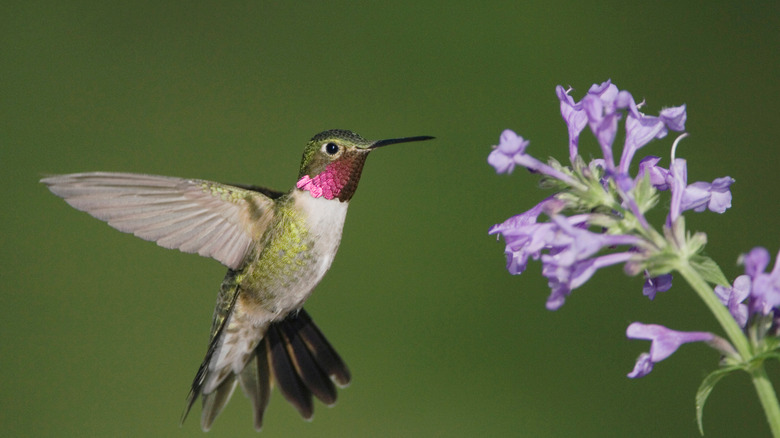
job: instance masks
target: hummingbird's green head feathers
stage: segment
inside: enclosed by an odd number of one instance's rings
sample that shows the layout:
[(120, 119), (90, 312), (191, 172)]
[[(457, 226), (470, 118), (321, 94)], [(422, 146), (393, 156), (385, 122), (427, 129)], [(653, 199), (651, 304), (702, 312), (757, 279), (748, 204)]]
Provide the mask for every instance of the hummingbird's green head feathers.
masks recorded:
[(391, 144), (427, 140), (434, 138), (429, 136), (411, 137), (374, 141), (370, 141), (351, 131), (334, 129), (322, 132), (314, 136), (309, 142), (304, 150), (298, 180), (297, 187), (302, 190), (309, 191), (314, 198), (322, 196), (328, 199), (338, 198), (342, 203), (350, 199), (357, 187), (365, 160), (369, 152), (373, 149)]
[(354, 132), (348, 130), (332, 129), (320, 133), (314, 136), (310, 141), (310, 143), (318, 143), (320, 144), (332, 141), (338, 142), (358, 148), (364, 149), (369, 147), (373, 142), (366, 139)]
[(367, 152), (371, 142), (363, 138), (359, 135), (353, 132), (345, 130), (328, 130), (315, 135), (309, 142), (304, 150), (300, 169), (299, 178), (308, 175), (313, 178), (318, 174), (324, 171), (329, 164), (340, 159), (346, 153), (345, 159), (354, 158), (355, 154), (363, 155)]

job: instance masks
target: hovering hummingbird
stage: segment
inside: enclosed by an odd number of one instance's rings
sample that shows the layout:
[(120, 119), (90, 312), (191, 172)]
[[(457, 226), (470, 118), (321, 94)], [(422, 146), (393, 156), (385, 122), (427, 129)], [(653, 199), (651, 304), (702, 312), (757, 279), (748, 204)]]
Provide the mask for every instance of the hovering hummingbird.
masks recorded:
[(113, 227), (166, 247), (214, 258), (229, 267), (217, 297), (206, 355), (194, 379), (181, 420), (182, 424), (198, 396), (202, 399), (201, 428), (207, 431), (229, 400), (238, 382), (253, 403), (255, 429), (260, 430), (269, 399), (272, 379), (287, 400), (308, 420), (313, 416), (313, 395), (329, 406), (336, 402), (336, 385), (347, 386), (351, 376), (345, 364), (302, 307), (330, 266), (339, 246), (348, 205), (356, 190), (366, 158), (373, 149), (391, 144), (429, 140), (434, 137), (423, 136), (371, 141), (347, 130), (330, 130), (314, 135), (304, 150), (297, 182), (292, 190), (286, 193), (249, 185), (228, 185), (210, 181), (127, 173), (95, 172), (52, 176), (40, 180), (55, 194), (63, 198), (72, 206), (106, 222)]

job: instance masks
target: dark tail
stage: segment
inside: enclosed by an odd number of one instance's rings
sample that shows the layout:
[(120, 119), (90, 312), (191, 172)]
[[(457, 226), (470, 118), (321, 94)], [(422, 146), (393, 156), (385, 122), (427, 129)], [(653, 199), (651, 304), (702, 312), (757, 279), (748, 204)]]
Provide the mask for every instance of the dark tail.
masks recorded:
[(253, 405), (255, 430), (262, 429), (263, 415), (269, 400), (272, 376), (282, 394), (299, 412), (307, 420), (313, 417), (313, 395), (327, 405), (333, 405), (337, 398), (336, 385), (343, 387), (349, 384), (351, 376), (347, 367), (304, 309), (289, 315), (283, 320), (270, 325), (263, 340), (257, 346), (245, 367), (238, 375), (230, 374), (212, 393), (203, 395), (201, 391), (214, 346), (210, 346), (208, 353), (196, 376), (187, 401), (187, 406), (181, 420), (183, 422), (198, 396), (202, 395), (203, 403), (202, 428), (207, 431), (230, 398), (238, 381)]

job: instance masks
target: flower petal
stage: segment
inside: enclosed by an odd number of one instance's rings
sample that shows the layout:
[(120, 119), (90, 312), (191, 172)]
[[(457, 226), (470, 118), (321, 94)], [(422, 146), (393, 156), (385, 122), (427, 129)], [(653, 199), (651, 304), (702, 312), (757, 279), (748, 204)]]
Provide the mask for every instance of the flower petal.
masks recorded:
[(638, 180), (645, 177), (645, 175), (649, 175), (651, 184), (658, 190), (668, 190), (669, 188), (667, 181), (669, 174), (668, 170), (656, 165), (660, 161), (660, 157), (651, 156), (647, 156), (640, 161), (639, 168), (636, 179)]
[(647, 271), (645, 271), (646, 275), (646, 279), (643, 288), (643, 295), (647, 296), (652, 301), (655, 297), (656, 293), (660, 292), (664, 292), (670, 289), (672, 285), (672, 274), (665, 274), (655, 277), (651, 277), (647, 276)]
[(741, 275), (735, 279), (733, 287), (728, 287), (719, 285), (715, 286), (714, 291), (719, 300), (728, 308), (731, 315), (740, 326), (744, 328), (746, 324), (748, 316), (748, 310), (747, 305), (743, 303), (750, 294), (752, 279), (747, 275)]
[(520, 161), (519, 157), (523, 156), (530, 141), (524, 139), (511, 130), (504, 130), (501, 135), (499, 143), (488, 156), (488, 163), (495, 168), (497, 173), (512, 173), (516, 163)]
[(556, 94), (560, 102), (560, 109), (562, 117), (567, 125), (569, 137), (569, 144), (570, 160), (573, 162), (578, 153), (578, 141), (581, 132), (587, 124), (587, 115), (583, 109), (581, 103), (575, 103), (573, 99), (561, 85), (556, 87)]
[(514, 168), (515, 164), (513, 158), (504, 154), (500, 151), (498, 149), (494, 149), (489, 155), (487, 160), (490, 165), (495, 168), (497, 173), (501, 174), (506, 173), (511, 174)]
[(638, 378), (643, 377), (650, 373), (653, 369), (654, 363), (650, 358), (650, 353), (641, 353), (637, 360), (634, 368), (627, 376), (630, 378)]
[(697, 212), (701, 212), (705, 210), (710, 200), (711, 194), (711, 184), (704, 182), (695, 182), (695, 183), (688, 185), (683, 192), (681, 204), (681, 211), (684, 211), (692, 209)]
[(745, 274), (751, 277), (756, 277), (758, 274), (763, 273), (769, 264), (770, 259), (770, 255), (767, 249), (762, 247), (755, 247), (748, 253), (741, 256), (739, 260), (739, 264), (744, 264), (745, 268)]
[(722, 213), (731, 207), (732, 196), (729, 187), (736, 181), (732, 178), (727, 176), (728, 177), (718, 178), (714, 180), (711, 186), (711, 197), (708, 206), (708, 210), (718, 213)]
[(652, 361), (657, 363), (673, 354), (682, 344), (692, 342), (709, 341), (714, 339), (714, 334), (707, 332), (684, 332), (672, 330), (660, 325), (635, 322), (628, 326), (626, 334), (629, 339), (640, 339), (651, 340), (650, 356)]
[(686, 105), (684, 105), (663, 109), (658, 116), (663, 119), (668, 128), (674, 131), (681, 131), (685, 130), (685, 123), (687, 118), (686, 109)]

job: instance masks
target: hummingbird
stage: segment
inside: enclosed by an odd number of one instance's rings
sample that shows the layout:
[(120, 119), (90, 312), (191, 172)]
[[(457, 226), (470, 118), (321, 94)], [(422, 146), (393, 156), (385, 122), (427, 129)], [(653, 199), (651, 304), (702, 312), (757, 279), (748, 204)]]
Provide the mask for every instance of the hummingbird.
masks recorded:
[(239, 384), (253, 405), (254, 428), (261, 430), (273, 383), (305, 420), (313, 417), (313, 396), (327, 405), (334, 405), (337, 397), (336, 385), (344, 388), (352, 378), (346, 365), (302, 306), (330, 267), (340, 243), (348, 205), (356, 190), (367, 155), (375, 149), (392, 144), (430, 140), (435, 137), (421, 136), (370, 141), (348, 130), (328, 130), (315, 135), (305, 146), (296, 185), (286, 193), (252, 185), (226, 184), (203, 180), (129, 173), (93, 172), (50, 176), (40, 180), (55, 194), (72, 206), (108, 223), (112, 227), (165, 247), (216, 259), (228, 268), (218, 293), (205, 357), (194, 378), (181, 419), (182, 425), (198, 397), (202, 399), (201, 428), (207, 432)]

